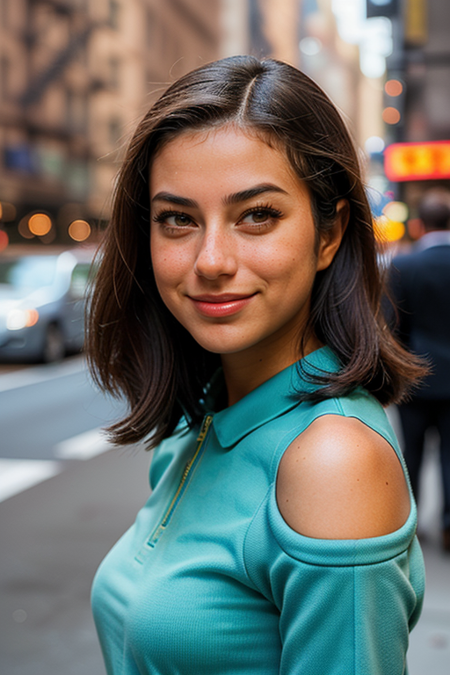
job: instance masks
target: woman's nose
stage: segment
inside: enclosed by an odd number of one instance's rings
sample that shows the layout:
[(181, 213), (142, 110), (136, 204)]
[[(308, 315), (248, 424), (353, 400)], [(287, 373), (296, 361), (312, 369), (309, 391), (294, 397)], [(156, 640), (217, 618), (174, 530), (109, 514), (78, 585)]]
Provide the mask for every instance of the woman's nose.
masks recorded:
[(197, 275), (211, 280), (223, 275), (231, 276), (235, 274), (237, 270), (237, 261), (231, 234), (215, 230), (210, 232), (206, 231), (203, 237), (200, 248), (198, 252), (194, 266), (194, 270)]

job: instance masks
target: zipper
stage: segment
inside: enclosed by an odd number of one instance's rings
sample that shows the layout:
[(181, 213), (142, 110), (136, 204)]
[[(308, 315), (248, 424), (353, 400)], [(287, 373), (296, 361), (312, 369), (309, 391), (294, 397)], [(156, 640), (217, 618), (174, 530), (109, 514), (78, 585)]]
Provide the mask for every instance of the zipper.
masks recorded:
[(197, 439), (197, 445), (194, 454), (187, 464), (185, 468), (176, 492), (162, 519), (146, 542), (147, 546), (154, 547), (162, 534), (169, 523), (172, 516), (187, 487), (188, 478), (197, 464), (198, 464), (203, 453), (202, 448), (207, 435), (208, 431), (213, 419), (213, 415), (206, 415), (203, 421), (201, 429)]

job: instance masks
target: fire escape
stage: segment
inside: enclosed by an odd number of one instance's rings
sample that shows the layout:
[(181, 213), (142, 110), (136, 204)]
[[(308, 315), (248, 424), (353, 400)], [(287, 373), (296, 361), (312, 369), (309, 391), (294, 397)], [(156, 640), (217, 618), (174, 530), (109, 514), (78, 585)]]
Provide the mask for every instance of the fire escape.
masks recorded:
[[(21, 124), (28, 140), (24, 145), (10, 148), (6, 167), (23, 173), (22, 189), (23, 200), (32, 202), (40, 184), (48, 186), (44, 164), (48, 167), (51, 162), (51, 152), (45, 149), (49, 141), (59, 145), (65, 163), (59, 176), (56, 164), (53, 168), (53, 189), (45, 187), (42, 198), (56, 205), (73, 194), (67, 171), (76, 163), (79, 171), (87, 173), (91, 156), (87, 134), (89, 109), (93, 92), (108, 86), (108, 82), (92, 76), (86, 67), (84, 74), (85, 81), (78, 90), (74, 91), (66, 76), (68, 69), (83, 51), (87, 50), (91, 36), (101, 24), (91, 19), (84, 0), (28, 0), (27, 7), (29, 18), (25, 39), (29, 75), (27, 85), (19, 100)], [(70, 38), (63, 47), (55, 53), (43, 68), (36, 73), (36, 57), (42, 54), (43, 40), (51, 21), (59, 21), (68, 28)], [(51, 88), (60, 87), (61, 108), (52, 119), (41, 112), (40, 105)], [(82, 98), (83, 122), (74, 123), (70, 111), (70, 104), (74, 95)], [(44, 9), (48, 15), (48, 24), (40, 20), (40, 36), (36, 25), (36, 14)], [(82, 191), (78, 190), (78, 198), (83, 199)]]

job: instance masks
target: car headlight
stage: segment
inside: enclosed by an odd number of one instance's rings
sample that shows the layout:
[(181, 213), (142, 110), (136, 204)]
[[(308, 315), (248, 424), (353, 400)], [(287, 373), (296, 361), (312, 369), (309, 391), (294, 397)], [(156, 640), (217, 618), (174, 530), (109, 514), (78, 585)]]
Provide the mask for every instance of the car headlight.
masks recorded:
[(39, 312), (35, 309), (13, 309), (8, 313), (6, 323), (7, 329), (12, 330), (19, 330), (26, 327), (30, 327), (34, 325), (38, 322), (39, 316)]

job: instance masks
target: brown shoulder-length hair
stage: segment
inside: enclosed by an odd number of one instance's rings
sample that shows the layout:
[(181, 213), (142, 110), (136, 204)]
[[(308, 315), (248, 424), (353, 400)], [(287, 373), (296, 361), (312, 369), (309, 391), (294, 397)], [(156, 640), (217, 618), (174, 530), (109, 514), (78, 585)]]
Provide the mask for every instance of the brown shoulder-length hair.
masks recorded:
[(91, 294), (87, 326), (87, 356), (95, 381), (109, 393), (125, 395), (130, 407), (126, 417), (108, 428), (115, 443), (131, 443), (151, 435), (151, 446), (172, 433), (183, 413), (192, 426), (203, 416), (200, 404), (205, 387), (221, 358), (201, 348), (164, 306), (156, 287), (150, 257), (149, 167), (153, 158), (162, 146), (183, 132), (232, 124), (260, 136), (284, 151), (295, 172), (308, 185), (318, 240), (333, 225), (339, 199), (347, 199), (351, 217), (340, 247), (331, 265), (316, 275), (307, 334), (313, 333), (336, 353), (342, 365), (340, 372), (319, 377), (315, 398), (339, 396), (361, 384), (385, 404), (401, 399), (409, 385), (422, 374), (421, 366), (393, 339), (380, 310), (382, 290), (371, 216), (353, 143), (339, 113), (324, 92), (308, 77), (290, 65), (274, 60), (244, 56), (222, 59), (194, 70), (171, 85), (144, 117), (133, 136), (116, 183), (111, 220), (102, 247), (97, 276)]

